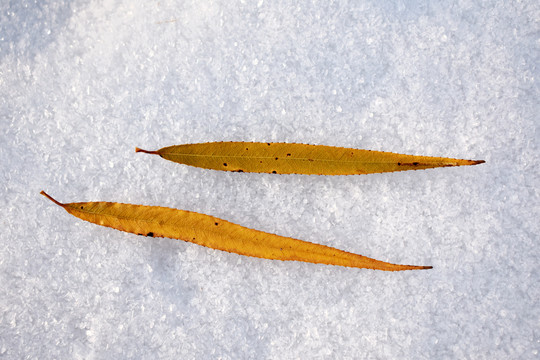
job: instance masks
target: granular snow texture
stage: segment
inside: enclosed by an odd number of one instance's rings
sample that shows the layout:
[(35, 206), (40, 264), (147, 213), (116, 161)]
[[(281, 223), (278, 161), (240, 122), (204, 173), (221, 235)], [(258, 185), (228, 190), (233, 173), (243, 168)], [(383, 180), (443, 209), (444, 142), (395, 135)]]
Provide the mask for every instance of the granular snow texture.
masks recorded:
[[(297, 359), (534, 359), (540, 350), (539, 197), (539, 50), (540, 6), (538, 1), (310, 1), (225, 1), (31, 0), (0, 3), (0, 165), (1, 187), (0, 284), (0, 358), (11, 359)], [(393, 263), (433, 265), (433, 270), (390, 272), (248, 258), (171, 239), (141, 237), (80, 221), (38, 194), (43, 189), (62, 202), (111, 201), (172, 207), (209, 214), (252, 228), (335, 247)], [(423, 155), (487, 160), (478, 166), (342, 177), (228, 173), (183, 166), (134, 151), (136, 146), (151, 150), (175, 144), (230, 140), (311, 143)]]

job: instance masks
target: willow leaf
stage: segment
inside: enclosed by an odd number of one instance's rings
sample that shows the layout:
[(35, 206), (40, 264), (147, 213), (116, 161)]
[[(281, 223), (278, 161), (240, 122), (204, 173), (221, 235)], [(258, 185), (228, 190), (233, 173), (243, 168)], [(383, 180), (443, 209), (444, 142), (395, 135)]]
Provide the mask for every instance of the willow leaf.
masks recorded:
[(350, 175), (426, 169), (431, 168), (481, 164), (484, 160), (466, 160), (449, 158), (407, 155), (385, 152), (319, 145), (313, 145), (290, 143), (225, 142), (208, 142), (210, 143), (188, 144), (165, 147), (155, 151), (148, 151), (136, 147), (136, 152), (141, 152), (160, 155), (164, 159), (191, 166), (224, 171), (284, 174), (335, 175)]
[(60, 203), (43, 191), (42, 194), (71, 214), (85, 221), (131, 233), (153, 237), (164, 237), (182, 240), (211, 248), (248, 256), (277, 260), (296, 261), (391, 271), (423, 269), (430, 269), (432, 266), (417, 266), (392, 264), (330, 247), (247, 228), (215, 217), (194, 212), (162, 207), (126, 204), (111, 202), (92, 202)]

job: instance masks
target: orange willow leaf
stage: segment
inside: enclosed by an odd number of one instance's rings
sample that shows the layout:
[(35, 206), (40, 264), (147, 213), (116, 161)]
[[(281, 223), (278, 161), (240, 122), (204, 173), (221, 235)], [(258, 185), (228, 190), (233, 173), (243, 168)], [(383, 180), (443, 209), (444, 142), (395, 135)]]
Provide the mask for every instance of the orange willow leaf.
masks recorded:
[(210, 142), (197, 144), (188, 144), (165, 147), (156, 151), (149, 151), (136, 148), (136, 152), (141, 152), (160, 155), (162, 158), (179, 163), (204, 168), (225, 171), (288, 174), (337, 175), (344, 175), (363, 174), (426, 169), (431, 168), (481, 164), (484, 160), (465, 160), (449, 158), (407, 155), (385, 152), (345, 148), (320, 145), (312, 145), (288, 143)]
[(372, 259), (364, 256), (343, 251), (330, 247), (247, 228), (221, 219), (199, 213), (163, 207), (126, 204), (110, 202), (94, 202), (62, 203), (58, 202), (43, 191), (42, 194), (74, 216), (93, 223), (140, 235), (144, 235), (152, 237), (164, 237), (183, 240), (211, 248), (249, 256), (269, 259), (299, 261), (360, 268), (366, 268), (389, 271), (424, 269), (431, 269), (431, 266), (398, 265)]

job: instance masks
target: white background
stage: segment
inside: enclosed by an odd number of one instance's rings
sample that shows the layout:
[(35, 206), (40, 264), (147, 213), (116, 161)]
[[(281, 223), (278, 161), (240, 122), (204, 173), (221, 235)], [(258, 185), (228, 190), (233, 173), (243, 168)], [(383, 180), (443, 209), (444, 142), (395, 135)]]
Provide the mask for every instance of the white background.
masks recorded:
[[(242, 358), (519, 359), (536, 358), (540, 349), (539, 222), (539, 47), (540, 7), (536, 1), (310, 1), (74, 1), (5, 1), (0, 6), (0, 173), (1, 179), (0, 308), (0, 358), (140, 359), (145, 358)], [(80, 221), (38, 194), (43, 189), (62, 202), (101, 200), (167, 206), (210, 214), (252, 228), (324, 244), (390, 262), (434, 266), (432, 270), (397, 273), (248, 258), (174, 240), (140, 237)], [(230, 173), (191, 168), (133, 151), (136, 146), (151, 150), (170, 145), (223, 140), (295, 142), (341, 146), (413, 154), (487, 160), (483, 165), (374, 175), (333, 177)]]

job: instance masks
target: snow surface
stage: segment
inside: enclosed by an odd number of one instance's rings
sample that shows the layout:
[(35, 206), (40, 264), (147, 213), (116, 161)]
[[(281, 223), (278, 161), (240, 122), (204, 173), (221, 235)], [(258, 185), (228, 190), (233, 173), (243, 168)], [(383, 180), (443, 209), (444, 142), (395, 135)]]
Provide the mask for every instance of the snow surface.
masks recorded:
[[(1, 359), (152, 359), (291, 359), (295, 358), (376, 359), (533, 359), (540, 352), (539, 195), (539, 55), (540, 4), (536, 1), (310, 1), (253, 1), (3, 0), (0, 6), (0, 156), (1, 160), (0, 349)], [(332, 246), (390, 262), (434, 266), (432, 270), (397, 273), (248, 258), (169, 239), (153, 239), (120, 232), (78, 220), (38, 194), (43, 189), (62, 202), (101, 200), (167, 206), (210, 214), (256, 229)], [(225, 140), (303, 142), (415, 154), (487, 160), (486, 165), (361, 176), (325, 177), (226, 173), (183, 166), (134, 151), (136, 146), (151, 150), (174, 144)]]

